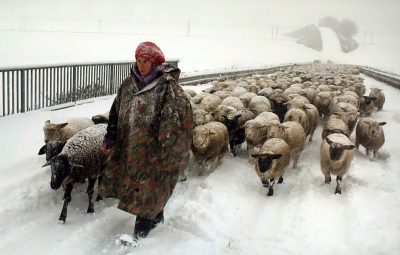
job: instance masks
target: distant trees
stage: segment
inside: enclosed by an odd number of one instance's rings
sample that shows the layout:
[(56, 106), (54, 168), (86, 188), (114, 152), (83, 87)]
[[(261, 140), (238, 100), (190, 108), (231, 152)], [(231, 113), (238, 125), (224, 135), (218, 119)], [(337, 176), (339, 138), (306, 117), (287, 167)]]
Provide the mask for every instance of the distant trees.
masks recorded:
[(351, 37), (355, 36), (358, 32), (358, 28), (356, 24), (352, 20), (348, 19), (343, 19), (339, 22), (335, 17), (329, 16), (327, 16), (319, 20), (319, 26), (331, 28), (337, 35), (341, 45), (342, 51), (346, 53), (354, 50), (358, 47), (358, 43)]
[(335, 31), (338, 34), (345, 37), (350, 38), (354, 36), (358, 33), (358, 28), (356, 24), (351, 20), (346, 18), (339, 21), (334, 17), (330, 16), (327, 16), (319, 20), (319, 26), (324, 27), (328, 27)]

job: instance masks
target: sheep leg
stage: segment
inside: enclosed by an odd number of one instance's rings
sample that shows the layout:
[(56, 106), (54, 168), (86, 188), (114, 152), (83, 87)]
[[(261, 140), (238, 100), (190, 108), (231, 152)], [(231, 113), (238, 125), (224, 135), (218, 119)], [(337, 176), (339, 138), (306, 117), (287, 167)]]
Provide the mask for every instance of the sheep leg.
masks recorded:
[(87, 213), (94, 213), (94, 204), (92, 200), (94, 192), (94, 186), (96, 181), (96, 177), (94, 178), (89, 178), (88, 185), (86, 192), (88, 195), (89, 201), (88, 210), (87, 208)]
[(331, 182), (331, 176), (329, 175), (327, 176), (325, 176), (325, 183), (328, 184)]
[(342, 192), (341, 193), (341, 188), (340, 184), (342, 181), (342, 177), (338, 176), (337, 176), (336, 180), (337, 184), (335, 191), (335, 194), (341, 194)]
[(275, 185), (275, 181), (274, 179), (270, 179), (269, 182), (269, 189), (267, 195), (268, 196), (273, 196), (274, 191), (273, 189), (274, 183)]
[(279, 184), (283, 183), (284, 179), (283, 180), (283, 176), (280, 176), (278, 180), (278, 184)]
[(294, 163), (293, 161), (293, 166), (291, 167), (296, 168), (297, 168), (297, 164), (300, 154), (301, 153), (296, 153), (298, 152), (294, 153), (293, 152)]
[(68, 205), (71, 200), (71, 193), (73, 188), (73, 184), (69, 183), (70, 184), (66, 184), (64, 188), (64, 195), (63, 199), (64, 199), (63, 207), (61, 213), (59, 217), (59, 221), (62, 221), (65, 225), (67, 214), (67, 209)]
[[(98, 189), (99, 191), (102, 182), (103, 176), (104, 175), (100, 175), (99, 177), (98, 175)], [(99, 193), (98, 193), (95, 201), (97, 202), (104, 199), (103, 198)]]
[(377, 150), (373, 150), (373, 159), (371, 160), (376, 161), (377, 159)]
[(234, 142), (232, 141), (229, 142), (230, 150), (230, 151), (233, 157), (236, 157), (237, 156), (236, 152), (236, 148)]

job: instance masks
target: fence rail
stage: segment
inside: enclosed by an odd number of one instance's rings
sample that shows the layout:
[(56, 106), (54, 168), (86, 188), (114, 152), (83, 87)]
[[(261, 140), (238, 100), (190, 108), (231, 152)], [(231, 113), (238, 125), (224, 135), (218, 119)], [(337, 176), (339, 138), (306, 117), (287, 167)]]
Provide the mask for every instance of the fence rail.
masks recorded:
[[(0, 116), (4, 116), (48, 107), (102, 96), (114, 94), (124, 78), (127, 76), (132, 65), (129, 61), (119, 63), (87, 64), (75, 65), (55, 66), (0, 69), (0, 83), (2, 87), (0, 91), (2, 102), (0, 105)], [(294, 65), (289, 64), (260, 69), (255, 69), (230, 72), (222, 72), (196, 76), (184, 77), (180, 79), (180, 85), (194, 85), (208, 82), (220, 78), (228, 78), (241, 77), (256, 74), (263, 74), (272, 73)], [(384, 82), (397, 88), (400, 88), (400, 77), (371, 68), (360, 66), (356, 66), (362, 72), (368, 76)], [(167, 61), (174, 65), (178, 66), (178, 60)], [(301, 63), (304, 65), (309, 63)]]
[[(102, 96), (114, 94), (124, 78), (128, 75), (133, 62), (120, 62), (118, 63), (110, 63), (88, 64), (35, 67), (13, 68), (0, 69), (0, 86), (1, 84), (0, 97), (1, 101), (0, 108), (0, 116), (4, 116), (48, 107)], [(179, 61), (173, 60), (168, 62), (177, 66)]]

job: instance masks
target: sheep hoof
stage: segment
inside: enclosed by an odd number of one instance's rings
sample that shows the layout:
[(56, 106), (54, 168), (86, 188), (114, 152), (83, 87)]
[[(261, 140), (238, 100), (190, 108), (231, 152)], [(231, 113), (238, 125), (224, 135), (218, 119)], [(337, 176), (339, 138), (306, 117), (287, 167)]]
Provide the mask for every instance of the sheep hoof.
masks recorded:
[(90, 214), (94, 213), (94, 208), (90, 207), (87, 209), (87, 213), (89, 214), (90, 212)]
[(272, 190), (274, 189), (269, 189), (269, 192), (268, 190), (267, 196), (273, 196), (274, 191)]
[(282, 176), (280, 178), (279, 176), (278, 183), (279, 184), (283, 183), (284, 180)]
[(99, 195), (98, 194), (95, 200), (97, 202), (104, 199), (103, 198), (103, 197)]
[(342, 194), (341, 189), (340, 188), (336, 188), (335, 193), (336, 194)]
[(331, 178), (329, 177), (325, 177), (325, 183), (327, 184), (331, 183)]

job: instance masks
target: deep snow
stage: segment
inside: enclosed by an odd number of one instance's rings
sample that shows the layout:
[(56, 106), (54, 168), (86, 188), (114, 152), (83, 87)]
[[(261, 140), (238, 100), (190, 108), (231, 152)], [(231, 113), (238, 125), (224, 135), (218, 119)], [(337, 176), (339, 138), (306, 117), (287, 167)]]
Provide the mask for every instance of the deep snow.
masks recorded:
[[(400, 171), (399, 131), (400, 127), (400, 91), (366, 77), (366, 87), (382, 87), (386, 97), (385, 109), (371, 117), (388, 123), (383, 127), (387, 141), (380, 151), (376, 162), (368, 160), (363, 149), (357, 151), (349, 173), (343, 180), (343, 195), (334, 195), (335, 182), (327, 186), (319, 167), (319, 152), (321, 126), (317, 129), (313, 143), (308, 143), (299, 160), (298, 169), (287, 169), (284, 184), (276, 185), (274, 197), (266, 197), (267, 190), (263, 188), (245, 151), (241, 151), (236, 159), (227, 154), (222, 164), (208, 177), (197, 177), (194, 162), (190, 161), (191, 171), (187, 181), (178, 184), (165, 210), (165, 222), (154, 230), (137, 248), (123, 247), (114, 242), (120, 235), (133, 233), (135, 217), (117, 209), (115, 200), (109, 199), (95, 204), (95, 214), (87, 216), (86, 184), (76, 185), (73, 191), (66, 225), (56, 224), (62, 205), (63, 190), (55, 191), (50, 189), (50, 169), (41, 167), (45, 162), (45, 157), (36, 155), (43, 142), (42, 126), (45, 120), (62, 121), (74, 117), (88, 117), (109, 110), (113, 96), (96, 99), (91, 102), (56, 111), (45, 109), (0, 118), (0, 254), (194, 254), (400, 254)], [(118, 1), (119, 7), (106, 1), (84, 2), (6, 1), (1, 3), (1, 30), (7, 25), (7, 14), (12, 19), (27, 18), (27, 30), (42, 28), (58, 30), (81, 29), (79, 33), (64, 32), (0, 31), (0, 66), (130, 60), (137, 42), (145, 40), (157, 41), (167, 56), (181, 59), (180, 65), (184, 75), (221, 70), (264, 66), (294, 62), (305, 62), (317, 59), (371, 66), (399, 73), (400, 67), (400, 43), (383, 43), (387, 39), (384, 33), (375, 34), (376, 44), (365, 43), (352, 53), (344, 54), (339, 51), (330, 31), (322, 28), (324, 44), (333, 46), (319, 53), (279, 36), (279, 40), (270, 40), (266, 35), (271, 32), (268, 26), (274, 22), (282, 24), (287, 20), (292, 22), (290, 29), (308, 24), (325, 15), (336, 13), (341, 18), (352, 13), (368, 28), (377, 30), (385, 25), (389, 32), (398, 29), (397, 1), (311, 1), (273, 1), (235, 2), (222, 26), (220, 16), (228, 1), (213, 1), (210, 7), (204, 6), (203, 1), (194, 1), (192, 8), (185, 5), (174, 6), (170, 1), (159, 3), (163, 7), (177, 8), (173, 17), (167, 12), (152, 16), (158, 22), (168, 19), (173, 23), (186, 18), (195, 17), (189, 36), (183, 35), (186, 27), (180, 27), (171, 35), (145, 34), (146, 29), (158, 29), (150, 18), (144, 22), (137, 14), (149, 7), (146, 2), (134, 2), (143, 9), (128, 8), (130, 1)], [(251, 15), (239, 16), (248, 22), (248, 26), (241, 26), (237, 14), (244, 10)], [(97, 18), (104, 18), (103, 29), (110, 29), (99, 33)], [(137, 21), (143, 22), (139, 32), (132, 25)], [(123, 20), (133, 13), (133, 21)], [(193, 87), (199, 92), (205, 85)], [(176, 0), (171, 2), (182, 4), (187, 1)], [(238, 24), (239, 30), (228, 31)], [(264, 35), (260, 36), (260, 30), (267, 28)], [(260, 3), (268, 9), (256, 8)], [(257, 27), (264, 20), (267, 25)], [(117, 33), (107, 33), (118, 28)], [(321, 11), (324, 4), (327, 10)]]

